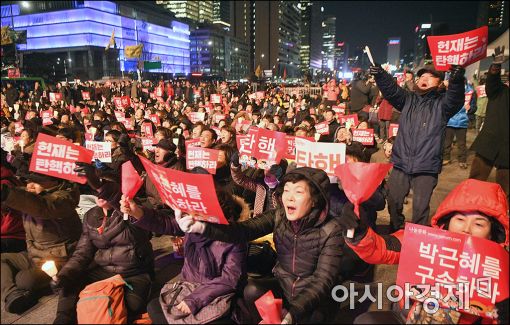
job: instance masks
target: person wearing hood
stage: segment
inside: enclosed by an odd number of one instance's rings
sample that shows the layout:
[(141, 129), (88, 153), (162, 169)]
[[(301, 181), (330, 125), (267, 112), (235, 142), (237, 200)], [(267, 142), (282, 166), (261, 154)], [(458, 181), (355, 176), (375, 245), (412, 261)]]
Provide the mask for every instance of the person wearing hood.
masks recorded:
[(185, 232), (199, 233), (208, 238), (235, 243), (246, 243), (273, 232), (277, 255), (277, 263), (273, 270), (275, 278), (255, 280), (250, 278), (244, 292), (244, 303), (251, 312), (244, 317), (253, 317), (247, 323), (259, 323), (260, 319), (254, 305), (254, 301), (271, 289), (276, 297), (283, 297), (283, 324), (310, 322), (325, 322), (329, 316), (333, 316), (331, 290), (336, 283), (341, 283), (340, 268), (343, 256), (341, 249), (344, 244), (341, 227), (336, 219), (329, 216), (329, 195), (327, 191), (330, 181), (325, 171), (307, 167), (301, 167), (288, 172), (282, 179), (278, 187), (278, 203), (275, 209), (265, 211), (258, 217), (242, 222), (223, 225), (194, 221), (192, 217), (187, 216), (182, 218), (182, 223), (186, 225)]
[[(452, 232), (487, 239), (498, 243), (507, 248), (509, 244), (509, 228), (508, 205), (504, 191), (498, 184), (471, 179), (467, 179), (455, 187), (441, 203), (431, 221), (431, 226)], [(346, 243), (365, 261), (372, 264), (399, 264), (402, 245), (405, 245), (404, 231), (400, 230), (390, 235), (378, 235), (354, 214), (354, 205), (346, 204), (343, 210), (342, 225), (347, 229), (355, 228), (354, 238), (346, 239)], [(362, 314), (354, 322), (359, 324), (404, 323), (407, 315), (402, 315), (393, 311), (380, 311)], [(501, 317), (499, 323), (508, 323), (508, 299), (501, 305), (497, 305)], [(364, 213), (362, 208), (360, 214)], [(461, 318), (459, 323), (463, 323)]]
[(403, 229), (404, 225), (403, 205), (406, 196), (412, 187), (413, 193), (413, 211), (412, 222), (424, 225), (428, 223), (430, 208), (430, 199), (438, 181), (438, 175), (441, 171), (442, 165), (442, 154), (445, 131), (448, 120), (460, 110), (464, 103), (464, 69), (460, 66), (451, 65), (451, 72), (448, 89), (443, 93), (437, 92), (443, 78), (443, 74), (435, 70), (433, 66), (425, 66), (416, 73), (419, 78), (414, 92), (407, 91), (398, 86), (393, 77), (379, 65), (373, 65), (369, 68), (382, 94), (395, 109), (402, 112), (399, 123), (399, 133), (394, 142), (391, 160), (394, 165), (388, 184), (389, 193), (388, 198), (388, 208), (390, 215), (390, 224), (393, 230)]
[[(96, 200), (96, 206), (85, 213), (83, 224), (83, 232), (72, 256), (56, 276), (56, 280), (52, 280), (51, 285), (53, 289), (59, 296), (56, 317), (53, 324), (73, 324), (77, 322), (76, 307), (80, 291), (88, 284), (106, 279), (119, 273), (131, 288), (124, 291), (126, 305), (128, 312), (128, 319), (133, 319), (145, 310), (147, 300), (149, 296), (152, 280), (154, 276), (154, 262), (153, 251), (148, 232), (138, 227), (133, 227), (130, 223), (123, 220), (123, 215), (119, 210), (119, 203), (121, 196), (120, 187), (117, 183), (106, 182), (99, 189)], [(95, 266), (90, 267), (91, 263)]]
[(76, 185), (63, 180), (40, 174), (32, 173), (27, 175), (27, 183), (26, 188), (18, 187), (12, 187), (3, 183), (1, 190), (1, 200), (2, 208), (7, 207), (21, 212), (26, 236), (27, 252), (1, 254), (1, 285), (2, 297), (5, 301), (5, 311), (12, 313), (21, 314), (38, 302), (37, 296), (45, 289), (49, 289), (50, 277), (40, 269), (43, 263), (49, 260), (53, 260), (59, 269), (63, 266), (74, 251), (81, 234), (81, 222), (76, 211), (79, 200), (79, 192)]
[[(246, 279), (246, 263), (247, 249), (246, 244), (242, 243), (231, 244), (211, 239), (203, 235), (187, 231), (190, 223), (189, 216), (182, 217), (182, 212), (177, 209), (161, 209), (157, 210), (140, 207), (132, 200), (122, 195), (121, 206), (121, 211), (128, 214), (135, 219), (133, 225), (147, 230), (175, 236), (184, 236), (184, 265), (181, 272), (182, 282), (198, 284), (191, 292), (181, 300), (176, 300), (174, 306), (178, 313), (188, 320), (178, 323), (199, 323), (200, 319), (193, 318), (203, 309), (212, 303), (218, 306), (217, 299), (223, 296), (232, 296), (242, 288)], [(223, 188), (216, 187), (216, 192), (220, 206), (229, 223), (234, 223), (246, 214), (248, 209), (243, 207), (243, 201), (236, 198), (228, 191)], [(149, 302), (147, 309), (151, 320), (156, 324), (162, 324), (171, 323), (175, 321), (169, 313), (170, 305), (167, 300), (163, 299), (168, 291), (164, 290), (159, 297)], [(209, 174), (206, 170), (200, 167), (196, 167), (190, 172), (204, 174)], [(215, 323), (227, 322), (230, 315), (226, 314), (217, 319)], [(168, 289), (169, 283), (163, 289)]]

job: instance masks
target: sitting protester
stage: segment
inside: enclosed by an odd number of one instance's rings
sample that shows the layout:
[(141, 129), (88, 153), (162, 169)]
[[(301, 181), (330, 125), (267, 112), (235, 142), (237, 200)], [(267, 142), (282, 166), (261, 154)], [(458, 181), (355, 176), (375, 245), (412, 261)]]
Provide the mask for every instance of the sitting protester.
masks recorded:
[(76, 306), (80, 291), (88, 284), (109, 278), (119, 273), (131, 288), (124, 291), (125, 301), (129, 316), (133, 319), (145, 310), (147, 300), (149, 296), (154, 270), (154, 260), (149, 233), (123, 220), (123, 215), (117, 208), (121, 195), (119, 186), (115, 183), (106, 183), (99, 189), (96, 201), (97, 206), (89, 210), (85, 215), (83, 222), (83, 232), (73, 255), (57, 275), (56, 281), (52, 281), (52, 286), (59, 295), (55, 324), (69, 324), (76, 323)]
[[(509, 243), (508, 233), (509, 229), (508, 206), (505, 193), (498, 184), (469, 179), (459, 184), (444, 200), (440, 205), (431, 220), (432, 227), (486, 239), (499, 243), (507, 248)], [(390, 235), (381, 236), (377, 234), (355, 215), (353, 204), (345, 204), (343, 211), (342, 223), (346, 229), (355, 228), (354, 238), (346, 240), (347, 244), (365, 261), (372, 264), (398, 264), (400, 260), (400, 250), (405, 243), (404, 238), (404, 231), (400, 230)], [(405, 323), (408, 311), (401, 310), (401, 312), (385, 311), (370, 312), (360, 315), (354, 322), (360, 324)], [(500, 317), (499, 323), (508, 323), (508, 298), (497, 305)], [(403, 307), (403, 300), (400, 300), (400, 307)], [(363, 209), (360, 209), (360, 214), (363, 214)], [(460, 323), (467, 322), (460, 319)]]
[(5, 300), (5, 308), (8, 312), (20, 314), (32, 307), (37, 301), (37, 294), (43, 289), (49, 289), (50, 277), (41, 270), (42, 263), (52, 259), (58, 268), (62, 267), (74, 251), (81, 232), (81, 223), (76, 211), (79, 198), (79, 193), (76, 186), (62, 180), (48, 176), (33, 173), (28, 175), (26, 189), (13, 187), (3, 184), (1, 194), (2, 208), (6, 207), (22, 212), (23, 224), (26, 234), (27, 252), (1, 254), (1, 284), (2, 296)]
[(336, 219), (329, 216), (329, 195), (326, 190), (330, 183), (328, 176), (323, 170), (304, 167), (292, 170), (283, 177), (278, 188), (278, 204), (276, 209), (266, 211), (258, 217), (242, 222), (223, 225), (194, 221), (192, 217), (183, 217), (181, 223), (185, 225), (185, 232), (199, 233), (208, 238), (228, 242), (245, 243), (273, 232), (277, 255), (277, 264), (273, 270), (275, 278), (269, 279), (250, 279), (244, 291), (244, 302), (249, 312), (240, 314), (241, 322), (256, 323), (261, 321), (253, 302), (269, 290), (273, 290), (276, 297), (282, 297), (285, 310), (283, 323), (319, 322), (327, 320), (331, 314), (332, 305), (331, 290), (334, 285), (341, 282), (340, 276), (343, 254), (337, 250), (343, 246), (342, 230)]
[[(223, 296), (231, 298), (242, 285), (246, 275), (246, 245), (241, 243), (235, 244), (230, 244), (209, 239), (203, 235), (183, 232), (189, 228), (190, 222), (188, 217), (181, 217), (180, 210), (154, 210), (137, 206), (134, 201), (123, 196), (121, 203), (121, 210), (138, 220), (132, 224), (147, 230), (177, 236), (184, 236), (184, 264), (181, 275), (186, 284), (192, 286), (191, 293), (171, 305), (164, 299), (165, 303), (160, 303), (160, 298), (156, 298), (150, 302), (147, 308), (152, 321), (159, 324), (172, 323), (199, 323), (203, 320), (202, 315), (210, 313), (216, 318), (226, 321), (227, 314), (230, 310), (230, 300), (227, 300), (226, 309), (219, 310), (220, 306), (217, 299)], [(219, 202), (224, 214), (231, 223), (235, 222), (241, 215), (242, 207), (229, 192), (218, 188), (217, 193)], [(167, 284), (161, 294), (162, 299), (168, 296), (167, 292), (172, 293), (169, 299), (178, 295), (166, 290), (171, 284)], [(175, 319), (177, 313), (182, 320)], [(201, 169), (197, 166), (193, 171)]]

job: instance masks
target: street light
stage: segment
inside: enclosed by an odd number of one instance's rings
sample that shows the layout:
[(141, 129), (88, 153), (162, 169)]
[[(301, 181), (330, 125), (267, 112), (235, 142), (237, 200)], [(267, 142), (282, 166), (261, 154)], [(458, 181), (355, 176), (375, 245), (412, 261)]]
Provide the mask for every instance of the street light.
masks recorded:
[(27, 1), (22, 1), (21, 4), (22, 7), (26, 9), (30, 8), (30, 3)]
[(208, 41), (208, 43), (207, 43), (209, 46), (212, 45), (212, 41)]
[(264, 58), (265, 55), (263, 54), (261, 54), (261, 58)]

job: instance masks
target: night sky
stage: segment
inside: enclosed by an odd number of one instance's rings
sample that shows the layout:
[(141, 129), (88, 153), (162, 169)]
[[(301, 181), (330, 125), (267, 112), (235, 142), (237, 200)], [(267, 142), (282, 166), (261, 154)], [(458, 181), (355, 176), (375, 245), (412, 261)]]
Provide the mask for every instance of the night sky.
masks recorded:
[(344, 1), (324, 1), (324, 14), (330, 13), (336, 16), (336, 27), (337, 41), (347, 41), (350, 45), (350, 55), (352, 55), (354, 47), (368, 45), (376, 62), (385, 62), (387, 54), (387, 38), (401, 36), (401, 57), (405, 51), (414, 47), (414, 31), (416, 26), (422, 23), (430, 23), (432, 18), (432, 22), (445, 22), (449, 24), (449, 28), (459, 32), (467, 31), (476, 28), (476, 23), (479, 1), (474, 1)]

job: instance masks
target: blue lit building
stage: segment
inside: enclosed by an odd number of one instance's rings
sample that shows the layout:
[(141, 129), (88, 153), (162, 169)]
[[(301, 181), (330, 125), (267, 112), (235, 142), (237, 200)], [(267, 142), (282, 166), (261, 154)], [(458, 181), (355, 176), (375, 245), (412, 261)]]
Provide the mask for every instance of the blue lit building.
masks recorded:
[[(58, 56), (53, 65), (54, 75), (56, 69), (63, 69), (58, 65), (62, 65), (67, 74), (84, 79), (98, 79), (106, 75), (118, 75), (122, 72), (136, 71), (139, 59), (126, 59), (124, 55), (124, 47), (143, 43), (142, 61), (161, 61), (161, 68), (149, 72), (163, 74), (170, 76), (190, 74), (190, 33), (188, 25), (176, 20), (172, 14), (156, 5), (149, 2), (95, 1), (19, 1), (14, 2), (3, 2), (1, 8), (1, 26), (10, 25), (16, 30), (27, 30), (27, 43), (17, 45), (20, 62), (28, 61), (27, 56), (44, 53), (53, 60)], [(114, 30), (116, 48), (104, 51)]]

